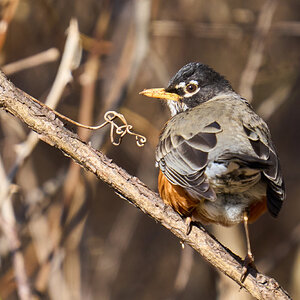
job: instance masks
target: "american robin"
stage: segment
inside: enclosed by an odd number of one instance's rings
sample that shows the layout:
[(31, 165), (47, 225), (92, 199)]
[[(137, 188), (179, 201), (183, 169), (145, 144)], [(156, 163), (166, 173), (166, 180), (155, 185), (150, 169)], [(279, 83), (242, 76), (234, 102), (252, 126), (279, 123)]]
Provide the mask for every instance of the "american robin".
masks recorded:
[[(167, 88), (149, 89), (142, 91), (142, 95), (166, 100), (172, 116), (170, 120), (166, 123), (161, 133), (156, 151), (156, 165), (160, 168), (158, 180), (158, 187), (161, 198), (182, 216), (186, 218), (189, 231), (192, 221), (199, 221), (204, 224), (213, 223), (228, 226), (243, 222), (245, 226), (247, 245), (247, 255), (244, 262), (246, 268), (254, 260), (251, 250), (248, 229), (248, 222), (252, 223), (267, 210), (273, 217), (277, 217), (285, 197), (285, 188), (277, 154), (273, 144), (268, 126), (253, 110), (248, 102), (233, 90), (230, 83), (221, 75), (205, 64), (194, 62), (183, 66), (170, 81)], [(248, 271), (244, 270), (241, 279)]]

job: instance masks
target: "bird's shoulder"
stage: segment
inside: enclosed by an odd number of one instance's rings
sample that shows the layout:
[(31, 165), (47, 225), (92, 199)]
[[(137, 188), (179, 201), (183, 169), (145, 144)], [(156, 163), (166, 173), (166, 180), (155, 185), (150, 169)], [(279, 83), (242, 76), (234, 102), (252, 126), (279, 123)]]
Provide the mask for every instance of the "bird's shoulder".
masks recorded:
[(160, 139), (162, 141), (171, 137), (174, 147), (177, 147), (182, 142), (202, 133), (219, 134), (223, 131), (223, 135), (233, 135), (239, 133), (247, 137), (247, 132), (244, 132), (244, 127), (249, 130), (255, 132), (258, 137), (266, 144), (270, 138), (270, 133), (266, 124), (253, 110), (248, 102), (237, 94), (234, 92), (218, 96), (191, 109), (178, 114), (173, 117), (166, 123), (161, 132)]

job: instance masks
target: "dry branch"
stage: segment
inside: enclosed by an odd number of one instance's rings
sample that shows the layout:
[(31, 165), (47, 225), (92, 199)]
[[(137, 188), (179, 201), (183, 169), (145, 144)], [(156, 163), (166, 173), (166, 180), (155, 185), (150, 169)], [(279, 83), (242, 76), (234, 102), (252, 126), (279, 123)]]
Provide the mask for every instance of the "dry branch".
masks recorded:
[(4, 235), (7, 239), (12, 256), (13, 266), (14, 266), (15, 280), (17, 284), (17, 289), (18, 295), (21, 300), (30, 300), (32, 295), (27, 275), (25, 269), (25, 264), (23, 255), (21, 251), (21, 242), (18, 234), (16, 218), (15, 218), (11, 196), (12, 196), (14, 188), (9, 186), (8, 182), (7, 182), (3, 164), (0, 158), (0, 188), (1, 192), (0, 221), (0, 225)]
[(56, 48), (51, 48), (49, 49), (25, 58), (19, 60), (5, 65), (2, 67), (2, 71), (7, 75), (9, 75), (32, 68), (48, 63), (56, 61), (59, 58), (60, 54), (59, 50)]
[(239, 93), (249, 101), (252, 101), (253, 95), (253, 86), (263, 59), (264, 49), (267, 37), (271, 27), (273, 17), (277, 7), (279, 0), (266, 0), (264, 4), (261, 9), (256, 27), (256, 31), (252, 41), (252, 45), (249, 54), (247, 63), (241, 75), (241, 77), (239, 89)]
[(242, 260), (219, 243), (216, 239), (206, 232), (204, 228), (198, 228), (194, 226), (188, 236), (185, 234), (186, 230), (186, 226), (181, 217), (168, 206), (164, 205), (158, 195), (145, 186), (138, 178), (131, 176), (124, 170), (115, 164), (108, 158), (100, 152), (79, 140), (78, 136), (66, 129), (61, 121), (57, 118), (53, 112), (33, 101), (31, 97), (16, 87), (6, 79), (2, 72), (0, 74), (0, 107), (4, 109), (24, 122), (28, 126), (39, 134), (40, 138), (49, 144), (58, 148), (66, 155), (73, 159), (84, 168), (95, 174), (98, 178), (104, 181), (112, 187), (120, 196), (128, 201), (159, 222), (174, 234), (182, 241), (190, 245), (215, 267), (227, 275), (243, 287), (247, 289), (252, 295), (258, 299), (291, 299), (288, 295), (274, 279), (260, 273), (251, 267), (249, 273), (244, 283), (239, 282), (242, 270)]

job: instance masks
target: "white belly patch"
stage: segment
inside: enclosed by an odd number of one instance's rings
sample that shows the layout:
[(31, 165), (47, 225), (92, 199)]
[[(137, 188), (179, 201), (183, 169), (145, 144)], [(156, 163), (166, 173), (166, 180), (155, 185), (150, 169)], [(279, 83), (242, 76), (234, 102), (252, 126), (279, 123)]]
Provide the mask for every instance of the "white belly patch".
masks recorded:
[(205, 173), (209, 181), (211, 187), (215, 190), (217, 198), (215, 201), (206, 200), (202, 201), (199, 210), (204, 211), (212, 219), (217, 220), (224, 225), (233, 225), (242, 221), (245, 209), (251, 205), (251, 203), (262, 200), (262, 198), (266, 193), (266, 184), (261, 181), (261, 174), (259, 170), (254, 169), (244, 166), (242, 166), (236, 162), (230, 162), (230, 164), (213, 162), (206, 167)]

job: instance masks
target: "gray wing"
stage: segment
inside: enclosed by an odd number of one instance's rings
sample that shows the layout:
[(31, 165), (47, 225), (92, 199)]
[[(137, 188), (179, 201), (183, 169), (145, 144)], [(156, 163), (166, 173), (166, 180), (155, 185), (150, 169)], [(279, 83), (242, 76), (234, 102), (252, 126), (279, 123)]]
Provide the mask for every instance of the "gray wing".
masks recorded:
[(204, 198), (213, 201), (216, 199), (216, 195), (214, 191), (210, 186), (208, 181), (204, 173), (208, 160), (208, 153), (216, 146), (217, 142), (216, 133), (223, 131), (217, 122), (212, 122), (194, 134), (191, 133), (189, 137), (176, 134), (172, 131), (167, 131), (161, 138), (156, 153), (156, 157), (157, 163), (163, 173), (171, 183), (183, 187), (188, 191), (200, 198)]
[[(198, 197), (208, 199), (212, 201), (216, 200), (216, 194), (210, 186), (204, 172), (208, 162), (208, 155), (210, 151), (214, 149), (217, 143), (217, 133), (222, 131), (220, 124), (215, 121), (211, 123), (194, 133), (184, 137), (169, 130), (164, 131), (157, 149), (156, 156), (157, 163), (163, 173), (172, 184), (181, 186)], [(249, 122), (243, 122), (243, 126), (246, 137), (247, 136), (253, 151), (249, 151), (250, 154), (231, 153), (221, 154), (217, 160), (234, 160), (242, 166), (246, 166), (261, 171), (263, 180), (267, 183), (267, 204), (269, 212), (273, 216), (277, 216), (281, 208), (285, 195), (285, 191), (283, 179), (278, 158), (271, 140), (270, 134), (267, 125), (256, 115), (252, 113), (251, 117), (256, 119)]]
[(264, 166), (262, 171), (263, 177), (267, 184), (267, 206), (269, 211), (272, 216), (276, 217), (280, 211), (283, 201), (285, 198), (285, 188), (278, 157), (275, 151), (274, 145), (272, 144), (270, 134), (267, 126), (262, 120), (258, 126), (253, 126), (244, 123), (244, 130), (247, 136), (254, 151), (261, 161), (261, 162), (265, 162), (265, 166)]

